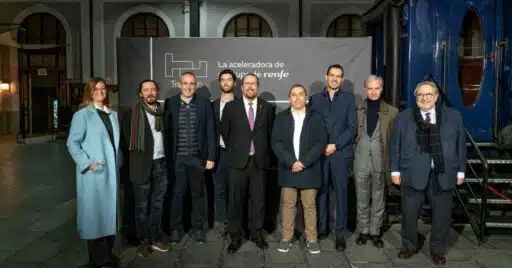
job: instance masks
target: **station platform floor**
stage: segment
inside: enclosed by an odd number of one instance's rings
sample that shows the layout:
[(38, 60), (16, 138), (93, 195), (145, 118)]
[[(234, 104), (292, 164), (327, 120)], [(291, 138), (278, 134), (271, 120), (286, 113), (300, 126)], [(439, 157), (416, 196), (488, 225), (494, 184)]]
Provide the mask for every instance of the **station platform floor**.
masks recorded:
[[(36, 267), (78, 267), (87, 261), (87, 250), (86, 243), (80, 240), (76, 231), (76, 208), (75, 167), (69, 155), (64, 141), (60, 140), (39, 144), (20, 144), (8, 139), (0, 139), (0, 210), (0, 267), (6, 268), (11, 267), (23, 268)], [(280, 235), (277, 231), (266, 235), (270, 245), (269, 250), (260, 250), (250, 242), (246, 242), (239, 253), (231, 255), (225, 253), (229, 240), (215, 238), (213, 232), (209, 232), (207, 242), (202, 245), (195, 244), (193, 240), (187, 236), (168, 253), (154, 253), (147, 258), (137, 257), (133, 246), (125, 248), (121, 257), (123, 267), (285, 267), (435, 267), (430, 260), (428, 249), (429, 225), (419, 224), (419, 232), (427, 239), (420, 253), (406, 261), (396, 258), (400, 244), (400, 225), (394, 224), (384, 234), (385, 245), (384, 249), (376, 249), (370, 244), (358, 247), (355, 243), (355, 235), (347, 234), (348, 249), (342, 253), (335, 251), (333, 237), (321, 242), (322, 253), (311, 256), (303, 244), (295, 244), (288, 253), (280, 253), (276, 250)], [(484, 245), (477, 246), (475, 237), (468, 225), (451, 228), (446, 267), (460, 267), (464, 268), (477, 267), (512, 267), (512, 235), (492, 235)]]

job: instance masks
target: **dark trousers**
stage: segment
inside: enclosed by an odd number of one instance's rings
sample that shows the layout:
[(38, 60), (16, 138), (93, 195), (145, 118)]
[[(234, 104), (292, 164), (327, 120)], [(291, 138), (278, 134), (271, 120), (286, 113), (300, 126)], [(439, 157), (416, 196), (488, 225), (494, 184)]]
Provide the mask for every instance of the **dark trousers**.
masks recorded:
[(248, 192), (250, 201), (249, 206), (249, 227), (251, 230), (251, 236), (256, 236), (260, 235), (263, 228), (265, 213), (265, 188), (266, 170), (258, 169), (255, 164), (255, 156), (250, 157), (247, 165), (245, 169), (230, 169), (229, 180), (229, 208), (228, 231), (232, 238), (239, 238), (242, 234), (242, 228), (244, 212), (244, 206)]
[(318, 196), (318, 233), (329, 233), (329, 205), (331, 201), (329, 199), (329, 186), (332, 185), (334, 191), (336, 204), (335, 205), (336, 210), (335, 216), (336, 220), (335, 233), (336, 237), (343, 237), (345, 232), (347, 229), (347, 199), (348, 177), (348, 159), (335, 156), (331, 156), (323, 158), (323, 167), (322, 184)]
[(151, 242), (160, 242), (161, 224), (162, 219), (164, 198), (167, 191), (167, 187), (168, 181), (166, 163), (164, 157), (153, 161), (150, 177), (146, 183), (142, 184), (134, 184), (135, 214), (135, 219), (137, 236), (140, 241), (144, 240), (148, 240)]
[(185, 192), (188, 184), (190, 187), (192, 201), (191, 226), (191, 231), (203, 230), (204, 219), (205, 215), (205, 193), (204, 189), (205, 185), (204, 170), (205, 163), (197, 157), (177, 157), (174, 167), (174, 175), (170, 216), (170, 231), (178, 231), (182, 232), (184, 229), (183, 223), (184, 201)]
[(401, 212), (402, 216), (401, 223), (401, 229), (402, 243), (404, 248), (412, 250), (418, 249), (417, 221), (419, 217), (421, 208), (425, 201), (425, 195), (427, 195), (432, 209), (432, 218), (430, 244), (430, 249), (431, 253), (444, 253), (446, 240), (445, 239), (449, 232), (451, 222), (453, 195), (453, 189), (447, 190), (441, 189), (438, 180), (438, 176), (432, 171), (426, 189), (422, 190), (417, 190), (405, 185), (401, 185), (401, 194), (402, 198), (401, 205)]
[(94, 266), (101, 266), (109, 264), (114, 262), (112, 251), (114, 244), (115, 236), (106, 236), (100, 238), (87, 240), (89, 259), (90, 264)]
[(227, 207), (228, 197), (227, 199), (229, 173), (227, 157), (227, 153), (226, 149), (219, 148), (220, 152), (219, 159), (217, 160), (215, 172), (213, 174), (215, 211), (215, 222), (219, 222), (223, 223), (226, 221)]

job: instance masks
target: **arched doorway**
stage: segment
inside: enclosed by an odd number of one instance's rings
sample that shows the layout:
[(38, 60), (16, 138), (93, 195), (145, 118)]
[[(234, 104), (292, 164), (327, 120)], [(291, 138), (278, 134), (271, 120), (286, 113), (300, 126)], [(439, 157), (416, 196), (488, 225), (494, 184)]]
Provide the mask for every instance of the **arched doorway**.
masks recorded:
[(17, 37), (18, 43), (28, 45), (46, 45), (36, 48), (26, 49), (22, 48), (18, 50), (18, 63), (20, 87), (20, 114), (21, 118), (20, 133), (25, 134), (46, 134), (56, 130), (60, 123), (54, 116), (58, 116), (58, 111), (63, 110), (55, 107), (64, 107), (69, 105), (70, 97), (67, 87), (66, 78), (66, 32), (61, 22), (51, 14), (45, 13), (35, 13), (28, 16), (21, 22)]
[(158, 16), (154, 14), (150, 13), (138, 13), (133, 15), (124, 22), (121, 32), (121, 37), (169, 37), (169, 30), (164, 21)]
[(272, 37), (273, 35), (272, 30), (268, 22), (262, 17), (256, 14), (250, 13), (242, 13), (232, 18), (225, 26), (223, 36), (226, 37)]
[(347, 15), (342, 15), (333, 20), (330, 24), (327, 30), (326, 35), (328, 37), (359, 37), (363, 36), (363, 30), (361, 22), (361, 16), (353, 14), (345, 14)]

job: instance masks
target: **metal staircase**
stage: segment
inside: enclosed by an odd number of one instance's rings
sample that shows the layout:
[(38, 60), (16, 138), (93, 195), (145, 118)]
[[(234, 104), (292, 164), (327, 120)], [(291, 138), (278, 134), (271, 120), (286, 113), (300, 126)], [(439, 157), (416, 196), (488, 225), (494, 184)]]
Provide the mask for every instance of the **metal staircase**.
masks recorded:
[(466, 176), (465, 183), (456, 189), (456, 195), (460, 202), (460, 208), (466, 215), (468, 220), (478, 239), (479, 244), (484, 241), (487, 234), (498, 231), (512, 230), (512, 156), (508, 150), (499, 148), (493, 143), (476, 143), (466, 129), (468, 140), (467, 149), (468, 147)]

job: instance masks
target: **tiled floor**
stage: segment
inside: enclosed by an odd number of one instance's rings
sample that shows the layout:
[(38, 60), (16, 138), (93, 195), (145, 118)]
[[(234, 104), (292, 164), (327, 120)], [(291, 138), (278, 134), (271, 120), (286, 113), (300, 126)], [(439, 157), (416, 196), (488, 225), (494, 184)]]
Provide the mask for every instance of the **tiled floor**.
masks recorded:
[[(8, 142), (0, 143), (0, 268), (11, 267), (77, 267), (87, 261), (87, 250), (84, 242), (79, 239), (76, 232), (74, 166), (67, 152), (64, 142), (60, 141), (43, 144), (25, 145)], [(122, 255), (123, 267), (323, 267), (432, 267), (429, 257), (428, 244), (424, 246), (421, 253), (406, 261), (397, 259), (397, 249), (400, 245), (399, 225), (394, 225), (384, 234), (385, 248), (380, 250), (374, 248), (370, 245), (360, 247), (355, 245), (354, 236), (348, 234), (348, 251), (341, 253), (335, 251), (332, 238), (321, 242), (322, 254), (310, 255), (301, 243), (294, 244), (290, 252), (283, 254), (276, 251), (279, 233), (268, 234), (270, 248), (262, 252), (250, 242), (246, 242), (239, 253), (232, 255), (226, 255), (227, 240), (216, 239), (212, 233), (208, 233), (208, 243), (199, 246), (186, 236), (180, 245), (175, 247), (168, 253), (153, 253), (150, 257), (143, 259), (135, 256), (135, 248), (127, 248)], [(450, 245), (447, 255), (448, 262), (445, 267), (512, 267), (512, 236), (500, 235), (491, 236), (488, 242), (479, 248), (475, 243), (474, 235), (468, 227), (462, 227), (462, 230), (452, 230), (449, 237)], [(420, 233), (428, 237), (428, 226), (420, 226)]]

